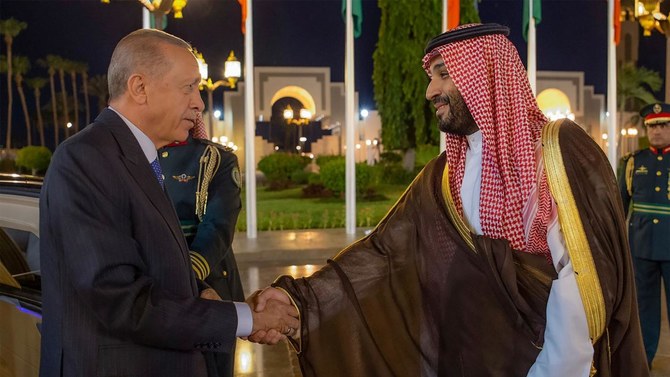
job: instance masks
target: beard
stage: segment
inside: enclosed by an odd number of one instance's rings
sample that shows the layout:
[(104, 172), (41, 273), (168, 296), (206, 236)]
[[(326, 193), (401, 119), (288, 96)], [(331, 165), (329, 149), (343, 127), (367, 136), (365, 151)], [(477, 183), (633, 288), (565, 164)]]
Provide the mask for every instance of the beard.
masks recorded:
[(466, 105), (460, 93), (457, 92), (451, 96), (447, 95), (439, 97), (433, 100), (433, 104), (442, 103), (449, 105), (449, 112), (438, 118), (438, 129), (442, 132), (459, 135), (469, 135), (477, 131), (478, 128), (474, 119)]

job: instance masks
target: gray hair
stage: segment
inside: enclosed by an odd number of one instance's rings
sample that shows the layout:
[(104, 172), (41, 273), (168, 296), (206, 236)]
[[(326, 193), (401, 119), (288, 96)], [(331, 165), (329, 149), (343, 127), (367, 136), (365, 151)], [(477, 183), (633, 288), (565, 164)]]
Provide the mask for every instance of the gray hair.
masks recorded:
[(108, 69), (108, 79), (109, 99), (113, 100), (126, 92), (127, 81), (132, 74), (140, 72), (155, 77), (165, 74), (170, 66), (169, 58), (165, 54), (162, 48), (164, 44), (174, 45), (192, 51), (191, 45), (182, 39), (163, 31), (152, 29), (141, 29), (133, 32), (124, 37), (116, 46), (112, 55)]

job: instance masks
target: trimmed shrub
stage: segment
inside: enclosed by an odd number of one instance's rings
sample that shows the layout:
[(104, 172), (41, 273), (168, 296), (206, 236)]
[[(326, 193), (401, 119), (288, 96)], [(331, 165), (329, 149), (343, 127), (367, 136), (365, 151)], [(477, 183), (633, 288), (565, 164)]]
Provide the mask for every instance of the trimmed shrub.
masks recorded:
[[(338, 159), (327, 162), (324, 166), (321, 167), (321, 178), (324, 186), (333, 192), (333, 193), (341, 195), (345, 190), (345, 177), (346, 165), (344, 159)], [(356, 188), (358, 193), (363, 193), (368, 192), (372, 185), (373, 172), (373, 168), (364, 163), (360, 163), (356, 165)]]
[(309, 163), (311, 159), (296, 154), (292, 154), (277, 152), (264, 157), (258, 162), (258, 168), (266, 177), (268, 187), (272, 190), (278, 190), (290, 187), (292, 180), (292, 175), (297, 171), (302, 171)]
[(18, 150), (15, 162), (16, 166), (29, 169), (33, 175), (45, 172), (49, 165), (52, 154), (48, 148), (40, 146), (28, 146)]
[(345, 161), (345, 157), (344, 156), (336, 155), (324, 155), (320, 156), (317, 156), (315, 160), (316, 160), (316, 164), (321, 168), (326, 164), (330, 162), (330, 161), (339, 160)]
[(404, 169), (400, 163), (388, 163), (386, 164), (379, 164), (374, 166), (375, 176), (375, 180), (380, 183), (397, 184), (409, 184), (416, 175), (415, 172), (408, 172)]
[(311, 175), (315, 174), (310, 172), (300, 169), (291, 173), (291, 182), (294, 184), (299, 185), (303, 185), (307, 184), (310, 176)]
[(400, 154), (393, 152), (384, 152), (380, 154), (380, 163), (383, 164), (395, 163), (399, 163), (402, 161), (402, 157)]

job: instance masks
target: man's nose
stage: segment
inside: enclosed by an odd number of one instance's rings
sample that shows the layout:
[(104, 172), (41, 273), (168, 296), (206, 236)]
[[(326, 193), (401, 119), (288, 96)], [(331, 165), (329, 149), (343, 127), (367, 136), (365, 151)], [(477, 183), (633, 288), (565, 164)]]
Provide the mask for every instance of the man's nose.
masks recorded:
[(205, 106), (199, 91), (195, 94), (193, 101), (192, 102), (192, 107), (196, 108), (197, 110), (201, 112), (203, 111)]
[(437, 84), (431, 79), (427, 87), (426, 92), (426, 99), (430, 101), (431, 100), (437, 96), (439, 96), (439, 88)]

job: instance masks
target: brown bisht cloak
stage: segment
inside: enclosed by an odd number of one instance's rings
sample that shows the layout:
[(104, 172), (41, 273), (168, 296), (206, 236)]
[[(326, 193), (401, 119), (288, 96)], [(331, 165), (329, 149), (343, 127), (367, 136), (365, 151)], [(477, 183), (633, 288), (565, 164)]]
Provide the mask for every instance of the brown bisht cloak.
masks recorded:
[[(301, 338), (295, 342), (304, 376), (526, 376), (543, 345), (546, 305), (552, 280), (556, 278), (555, 270), (544, 257), (511, 250), (507, 241), (472, 235), (457, 214), (449, 195), (445, 158), (443, 154), (428, 164), (371, 234), (342, 251), (322, 269), (310, 277), (295, 279), (284, 275), (273, 285), (288, 291), (301, 313)], [(574, 122), (548, 124), (554, 131), (543, 136), (543, 148), (553, 145), (554, 156), (544, 153), (544, 159), (556, 159), (563, 164), (563, 181), (552, 179), (555, 168), (545, 164), (564, 235), (575, 230), (586, 235), (582, 244), (575, 248), (568, 235), (565, 240), (576, 271), (595, 350), (593, 368), (597, 376), (648, 376), (641, 338), (621, 202), (610, 165), (599, 147)], [(574, 196), (572, 214), (560, 196)], [(591, 270), (580, 267), (591, 260)]]

